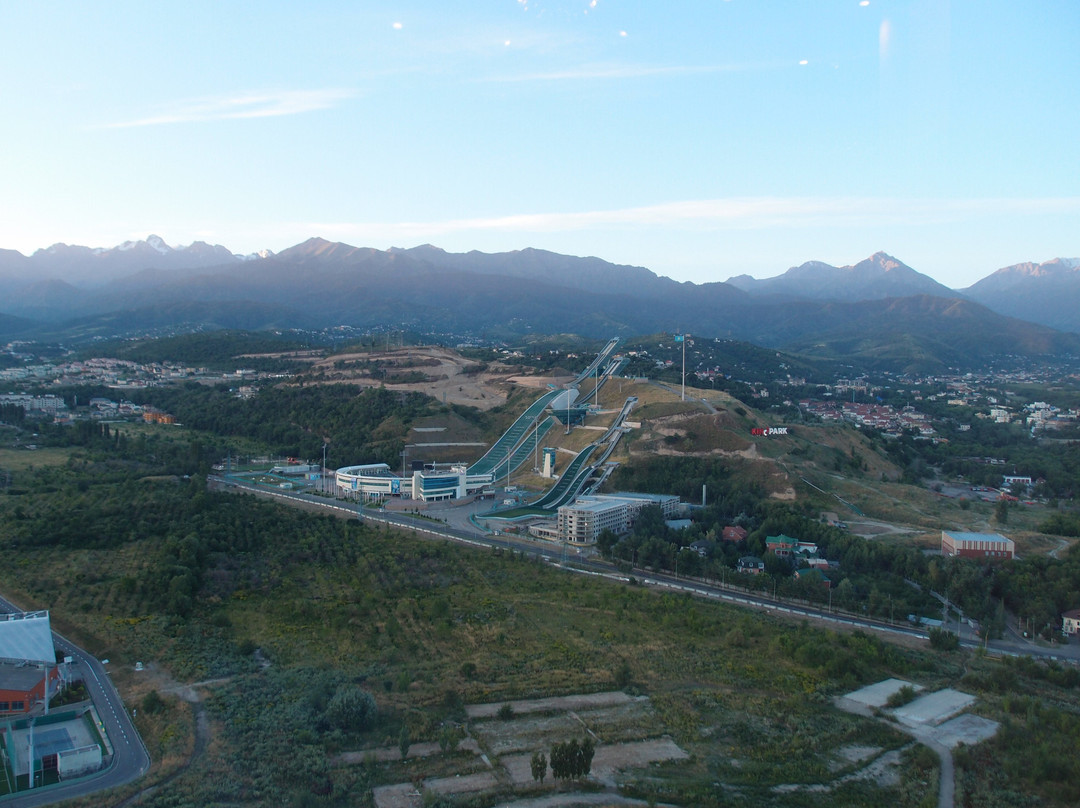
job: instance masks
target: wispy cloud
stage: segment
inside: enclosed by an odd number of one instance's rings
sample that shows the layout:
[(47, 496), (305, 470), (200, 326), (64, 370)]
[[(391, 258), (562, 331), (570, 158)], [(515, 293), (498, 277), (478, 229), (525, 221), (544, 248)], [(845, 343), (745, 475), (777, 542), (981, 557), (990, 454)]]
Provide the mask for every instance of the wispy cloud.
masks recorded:
[(293, 115), (331, 108), (357, 95), (355, 90), (330, 88), (326, 89), (272, 91), (186, 100), (178, 102), (151, 116), (107, 124), (103, 128), (125, 128), (223, 120), (275, 117)]
[(657, 76), (670, 76), (734, 72), (776, 67), (778, 65), (761, 63), (747, 63), (720, 65), (668, 65), (643, 65), (612, 63), (582, 65), (559, 70), (492, 77), (488, 81), (499, 82), (523, 82), (579, 80), (613, 80), (639, 78)]
[(373, 240), (433, 238), (451, 233), (492, 232), (548, 233), (629, 228), (656, 228), (694, 230), (755, 230), (773, 228), (936, 225), (990, 217), (1065, 214), (1080, 214), (1080, 197), (1009, 199), (929, 199), (858, 197), (818, 198), (807, 197), (751, 197), (686, 201), (622, 209), (524, 214), (482, 218), (454, 219), (423, 222), (307, 223), (303, 227), (330, 237)]

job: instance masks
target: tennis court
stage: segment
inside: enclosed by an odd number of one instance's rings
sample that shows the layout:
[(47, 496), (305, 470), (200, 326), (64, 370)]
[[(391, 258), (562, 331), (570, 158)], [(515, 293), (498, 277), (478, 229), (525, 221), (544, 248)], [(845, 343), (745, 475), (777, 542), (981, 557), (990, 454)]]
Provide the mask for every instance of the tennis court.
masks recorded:
[[(41, 726), (19, 728), (12, 730), (15, 762), (15, 772), (18, 777), (28, 775), (31, 732), (33, 732), (33, 754), (36, 762), (61, 752), (81, 747), (99, 744), (99, 738), (93, 732), (85, 719), (72, 714), (72, 718)], [(12, 751), (12, 743), (6, 743), (7, 750)], [(41, 767), (39, 763), (35, 768)]]

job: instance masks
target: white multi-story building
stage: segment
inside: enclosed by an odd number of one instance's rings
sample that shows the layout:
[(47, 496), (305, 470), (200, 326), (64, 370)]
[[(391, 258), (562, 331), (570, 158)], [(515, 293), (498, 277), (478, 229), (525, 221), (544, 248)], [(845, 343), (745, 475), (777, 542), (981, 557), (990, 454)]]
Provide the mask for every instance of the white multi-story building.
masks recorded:
[(629, 532), (642, 509), (648, 505), (658, 505), (666, 519), (674, 514), (679, 502), (679, 496), (627, 493), (612, 494), (578, 498), (574, 504), (559, 507), (557, 518), (558, 539), (578, 544), (594, 543), (602, 531), (607, 529), (619, 535)]
[(618, 535), (628, 532), (630, 528), (629, 508), (626, 502), (601, 501), (583, 497), (573, 504), (559, 507), (557, 518), (557, 530), (559, 539), (577, 544), (586, 544), (595, 542), (603, 530), (607, 529)]

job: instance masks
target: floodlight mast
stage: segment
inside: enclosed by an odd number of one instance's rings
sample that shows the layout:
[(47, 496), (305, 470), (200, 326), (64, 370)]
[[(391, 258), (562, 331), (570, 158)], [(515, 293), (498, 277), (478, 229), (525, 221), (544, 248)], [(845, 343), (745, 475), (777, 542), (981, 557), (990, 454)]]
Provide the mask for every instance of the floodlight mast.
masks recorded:
[(683, 335), (682, 344), (682, 401), (685, 402), (685, 384), (686, 380), (685, 359), (686, 335)]

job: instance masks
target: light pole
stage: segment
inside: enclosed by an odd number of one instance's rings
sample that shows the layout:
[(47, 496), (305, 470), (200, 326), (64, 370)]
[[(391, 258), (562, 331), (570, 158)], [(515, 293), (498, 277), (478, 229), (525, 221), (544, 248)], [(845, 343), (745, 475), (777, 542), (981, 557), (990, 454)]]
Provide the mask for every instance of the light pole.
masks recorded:
[(406, 461), (409, 448), (415, 448), (415, 445), (409, 444), (404, 445), (401, 453), (402, 457), (402, 472), (401, 485), (402, 489), (398, 494), (404, 499), (404, 488), (406, 476)]
[(322, 465), (320, 471), (320, 477), (322, 490), (324, 494), (327, 492), (325, 470), (326, 472), (326, 462), (327, 444), (324, 440), (323, 447), (323, 454)]

